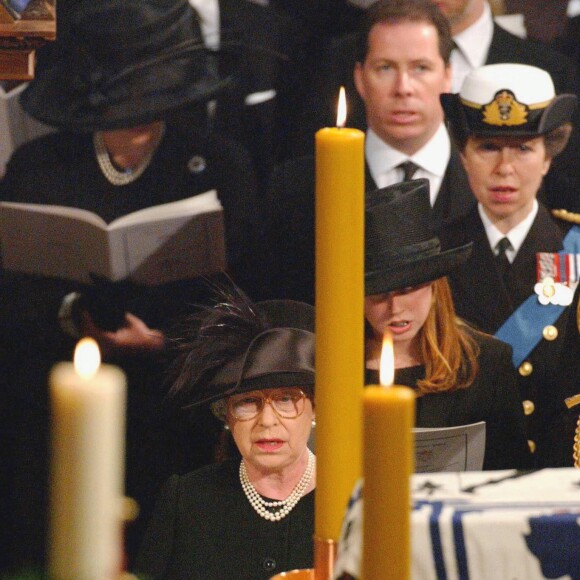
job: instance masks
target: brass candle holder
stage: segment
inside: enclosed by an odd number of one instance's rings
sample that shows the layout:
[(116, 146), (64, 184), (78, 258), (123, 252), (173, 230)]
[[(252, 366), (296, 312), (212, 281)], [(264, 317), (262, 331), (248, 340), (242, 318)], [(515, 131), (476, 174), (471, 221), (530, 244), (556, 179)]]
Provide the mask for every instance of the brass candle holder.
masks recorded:
[(337, 544), (336, 540), (316, 537), (314, 539), (314, 562), (315, 566), (314, 571), (314, 576), (315, 580), (332, 580), (337, 549)]
[(284, 572), (280, 573), (272, 577), (271, 580), (281, 580), (285, 579), (296, 580), (313, 580), (315, 576), (314, 575), (314, 569), (297, 569), (292, 571)]

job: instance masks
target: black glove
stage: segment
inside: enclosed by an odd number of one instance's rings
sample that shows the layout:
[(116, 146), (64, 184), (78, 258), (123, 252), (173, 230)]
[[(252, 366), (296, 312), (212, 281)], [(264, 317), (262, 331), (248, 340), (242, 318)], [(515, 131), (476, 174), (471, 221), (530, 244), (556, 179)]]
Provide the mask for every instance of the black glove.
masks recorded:
[(94, 284), (83, 291), (77, 303), (79, 310), (87, 310), (96, 326), (104, 330), (115, 331), (124, 325), (126, 312), (130, 310), (130, 304), (137, 294), (138, 285), (132, 282), (123, 280), (116, 282), (112, 282), (104, 278), (91, 274)]

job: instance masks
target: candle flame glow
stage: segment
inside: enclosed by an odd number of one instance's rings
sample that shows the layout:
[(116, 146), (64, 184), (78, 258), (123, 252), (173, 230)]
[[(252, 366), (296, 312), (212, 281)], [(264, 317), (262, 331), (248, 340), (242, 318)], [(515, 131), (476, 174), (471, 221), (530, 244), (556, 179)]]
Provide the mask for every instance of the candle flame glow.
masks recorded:
[(346, 101), (345, 90), (344, 86), (340, 86), (338, 105), (337, 118), (337, 127), (341, 128), (345, 127), (346, 121), (347, 112)]
[(83, 338), (77, 343), (74, 354), (74, 367), (76, 372), (83, 378), (88, 379), (95, 375), (100, 365), (101, 360), (99, 348), (97, 342), (91, 338)]
[(385, 330), (383, 337), (383, 341), (380, 362), (380, 370), (379, 374), (380, 384), (385, 387), (391, 387), (394, 382), (394, 358), (393, 341), (392, 336), (389, 330)]

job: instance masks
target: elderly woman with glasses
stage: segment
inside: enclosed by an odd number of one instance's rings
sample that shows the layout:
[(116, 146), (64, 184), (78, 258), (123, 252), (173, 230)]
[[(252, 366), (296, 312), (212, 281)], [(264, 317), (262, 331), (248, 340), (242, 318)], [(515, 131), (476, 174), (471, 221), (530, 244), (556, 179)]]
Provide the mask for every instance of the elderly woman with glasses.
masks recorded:
[(182, 341), (176, 363), (176, 378), (172, 391), (184, 408), (208, 404), (232, 435), (237, 456), (182, 476), (173, 476), (162, 490), (140, 553), (137, 571), (155, 579), (235, 578), (266, 579), (282, 571), (312, 567), (312, 543), (314, 512), (315, 458), (307, 445), (314, 421), (314, 317), (311, 305), (289, 301), (271, 301), (253, 304), (237, 292), (225, 297), (219, 304), (206, 310), (193, 326), (193, 338)]

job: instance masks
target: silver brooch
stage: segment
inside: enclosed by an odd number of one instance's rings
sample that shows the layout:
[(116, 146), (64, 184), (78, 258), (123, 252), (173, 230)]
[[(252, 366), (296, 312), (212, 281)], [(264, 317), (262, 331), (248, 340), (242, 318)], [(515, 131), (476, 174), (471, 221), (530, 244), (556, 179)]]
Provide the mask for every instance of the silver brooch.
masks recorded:
[(200, 173), (205, 170), (207, 165), (206, 161), (204, 157), (198, 155), (194, 155), (187, 164), (187, 167), (190, 172), (196, 174)]

